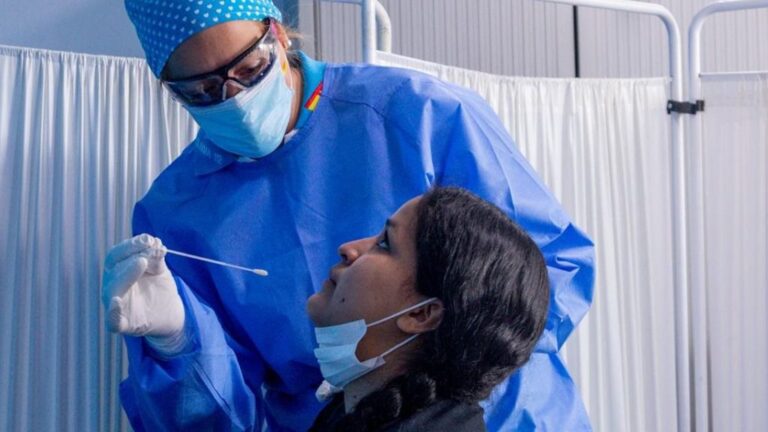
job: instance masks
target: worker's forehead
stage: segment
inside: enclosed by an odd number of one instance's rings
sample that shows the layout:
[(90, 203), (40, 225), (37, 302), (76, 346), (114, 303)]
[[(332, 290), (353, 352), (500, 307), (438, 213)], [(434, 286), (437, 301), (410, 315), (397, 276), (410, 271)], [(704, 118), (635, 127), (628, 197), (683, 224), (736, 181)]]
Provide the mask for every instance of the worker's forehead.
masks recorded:
[(241, 20), (224, 23), (205, 30), (184, 41), (170, 56), (164, 71), (170, 75), (164, 77), (180, 78), (199, 74), (214, 70), (227, 64), (255, 41), (264, 34), (266, 27), (262, 22), (248, 21)]

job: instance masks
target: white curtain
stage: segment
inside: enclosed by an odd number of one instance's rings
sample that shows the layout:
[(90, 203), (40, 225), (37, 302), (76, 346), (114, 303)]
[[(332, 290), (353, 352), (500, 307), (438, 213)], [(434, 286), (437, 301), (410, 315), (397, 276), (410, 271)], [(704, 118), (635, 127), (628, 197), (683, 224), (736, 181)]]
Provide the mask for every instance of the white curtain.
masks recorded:
[(417, 69), (475, 90), (485, 98), (499, 115), (522, 151), (578, 224), (596, 242), (597, 272), (594, 302), (591, 310), (564, 347), (562, 354), (583, 398), (596, 431), (673, 431), (677, 430), (673, 289), (672, 220), (670, 120), (665, 110), (668, 84), (667, 79), (552, 79), (504, 77), (435, 64), (379, 52), (378, 63)]
[(184, 111), (166, 96), (141, 60), (53, 52), (0, 46), (0, 252), (0, 431), (100, 431), (128, 429), (118, 405), (118, 384), (125, 368), (121, 340), (105, 331), (100, 302), (101, 262), (107, 248), (129, 235), (132, 204), (144, 193), (155, 176), (181, 151), (181, 146), (190, 141), (196, 129)]
[(753, 74), (712, 75), (703, 78), (702, 91), (707, 110), (700, 114), (700, 142), (692, 145), (701, 146), (704, 197), (702, 210), (703, 226), (704, 265), (700, 267), (706, 286), (709, 375), (710, 422), (713, 431), (764, 432), (768, 426), (768, 268), (768, 73)]

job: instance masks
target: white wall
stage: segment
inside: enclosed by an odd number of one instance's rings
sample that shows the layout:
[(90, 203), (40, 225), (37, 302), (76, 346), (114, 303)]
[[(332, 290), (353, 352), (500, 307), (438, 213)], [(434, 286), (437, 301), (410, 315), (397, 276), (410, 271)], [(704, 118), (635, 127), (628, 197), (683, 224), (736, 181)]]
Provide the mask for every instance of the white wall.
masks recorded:
[[(0, 45), (7, 45), (118, 56), (143, 57), (143, 53), (133, 27), (125, 11), (123, 0), (0, 0)], [(295, 24), (298, 13), (297, 0), (274, 0), (276, 4), (283, 10), (289, 23)]]
[(133, 28), (124, 11), (123, 2), (118, 0), (0, 0), (0, 44), (97, 54), (139, 57), (143, 55)]

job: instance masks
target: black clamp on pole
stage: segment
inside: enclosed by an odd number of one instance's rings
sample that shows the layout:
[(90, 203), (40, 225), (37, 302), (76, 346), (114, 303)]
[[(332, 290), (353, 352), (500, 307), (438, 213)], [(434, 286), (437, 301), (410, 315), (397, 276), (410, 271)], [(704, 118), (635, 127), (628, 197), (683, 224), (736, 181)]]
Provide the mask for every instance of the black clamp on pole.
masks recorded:
[(703, 112), (705, 109), (705, 100), (698, 100), (694, 103), (690, 102), (684, 102), (669, 100), (667, 104), (667, 113), (670, 114), (674, 112), (682, 114), (688, 114), (695, 115), (699, 112)]

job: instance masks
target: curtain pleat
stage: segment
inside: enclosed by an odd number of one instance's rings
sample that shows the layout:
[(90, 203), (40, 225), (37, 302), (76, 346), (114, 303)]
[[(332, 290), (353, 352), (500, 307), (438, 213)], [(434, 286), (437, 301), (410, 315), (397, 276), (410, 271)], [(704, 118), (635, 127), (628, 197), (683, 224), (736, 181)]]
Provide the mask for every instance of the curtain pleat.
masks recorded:
[(100, 300), (101, 265), (107, 249), (129, 235), (132, 204), (145, 193), (154, 177), (192, 140), (197, 128), (182, 108), (168, 98), (141, 60), (5, 47), (0, 47), (0, 227), (0, 249), (3, 261), (0, 276), (0, 382), (0, 430), (17, 431), (59, 430), (78, 431), (129, 430), (118, 402), (118, 384), (126, 369), (121, 340), (105, 331)]
[(596, 283), (593, 307), (561, 352), (583, 398), (595, 431), (676, 431), (676, 409), (672, 233), (671, 154), (669, 118), (665, 110), (668, 82), (665, 78), (643, 79), (564, 79), (512, 78), (445, 66), (379, 52), (379, 63), (417, 69), (474, 90), (484, 97), (498, 114), (524, 154), (581, 228), (585, 229), (596, 244)]

